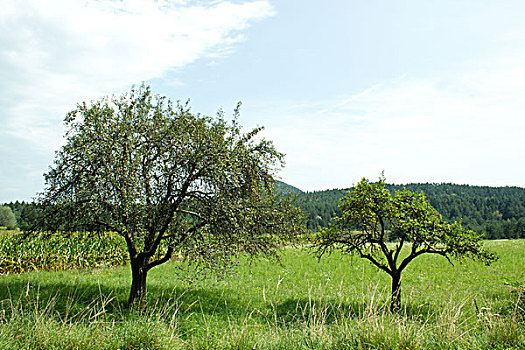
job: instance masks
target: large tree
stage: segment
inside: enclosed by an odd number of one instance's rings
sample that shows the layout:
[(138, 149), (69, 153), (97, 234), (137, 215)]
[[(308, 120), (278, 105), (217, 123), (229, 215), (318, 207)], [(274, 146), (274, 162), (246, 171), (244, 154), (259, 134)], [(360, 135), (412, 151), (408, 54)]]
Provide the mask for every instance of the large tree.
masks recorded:
[(275, 256), (275, 248), (284, 241), (290, 239), (301, 226), (299, 211), (281, 194), (275, 191), (274, 173), (282, 164), (282, 154), (276, 151), (272, 143), (257, 136), (261, 127), (244, 134), (237, 122), (238, 107), (231, 123), (225, 120), (222, 113), (213, 118), (192, 113), (186, 104), (172, 103), (169, 99), (152, 94), (149, 87), (141, 86), (119, 97), (106, 97), (94, 102), (81, 104), (65, 118), (66, 131), (66, 143), (56, 155), (54, 164), (45, 176), (46, 188), (39, 201), (43, 213), (39, 219), (41, 229), (69, 232), (79, 230), (92, 231), (112, 231), (121, 235), (127, 244), (132, 272), (132, 284), (129, 299), (130, 305), (142, 301), (145, 295), (147, 274), (150, 269), (168, 261), (175, 253), (181, 257), (219, 265), (244, 252), (254, 255)]
[(401, 304), (401, 275), (404, 270), (415, 258), (424, 254), (435, 254), (445, 257), (450, 263), (452, 258), (459, 259), (467, 257), (480, 260), (488, 264), (496, 259), (495, 255), (485, 250), (482, 245), (482, 235), (463, 227), (460, 222), (449, 223), (443, 220), (441, 215), (427, 202), (424, 194), (401, 190), (393, 194), (385, 188), (385, 179), (383, 175), (376, 184), (364, 178), (343, 197), (339, 206), (340, 214), (336, 216), (329, 227), (320, 231), (317, 244), (317, 251), (320, 257), (325, 253), (335, 249), (369, 260), (373, 265), (387, 273), (392, 278), (390, 311), (398, 311)]

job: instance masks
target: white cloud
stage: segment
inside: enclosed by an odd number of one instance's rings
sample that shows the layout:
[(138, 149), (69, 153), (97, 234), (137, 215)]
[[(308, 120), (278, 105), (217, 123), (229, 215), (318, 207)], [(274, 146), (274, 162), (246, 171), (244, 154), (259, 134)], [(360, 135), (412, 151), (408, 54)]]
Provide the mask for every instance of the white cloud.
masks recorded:
[[(231, 53), (233, 45), (243, 39), (243, 31), (253, 22), (273, 15), (273, 8), (266, 0), (248, 1), (220, 1), (206, 2), (138, 0), (119, 1), (109, 0), (74, 1), (70, 0), (3, 0), (0, 15), (0, 123), (1, 156), (5, 159), (12, 155), (13, 143), (21, 144), (28, 152), (45, 158), (45, 164), (49, 164), (54, 151), (61, 143), (61, 121), (67, 112), (75, 107), (75, 103), (128, 89), (131, 85), (165, 76), (168, 72), (179, 69), (201, 58), (213, 58)], [(40, 165), (36, 166), (41, 174), (45, 169)], [(7, 179), (7, 169), (0, 176)]]
[[(273, 112), (280, 119), (268, 122), (267, 137), (275, 140), (279, 150), (287, 154), (287, 166), (281, 176), (293, 184), (306, 189), (321, 189), (350, 186), (364, 176), (374, 179), (385, 169), (388, 181), (404, 183), (422, 181), (465, 183), (491, 185), (525, 185), (525, 169), (521, 161), (525, 158), (525, 144), (523, 140), (525, 101), (525, 68), (524, 61), (503, 59), (459, 73), (425, 79), (405, 77), (376, 85), (354, 94), (319, 103), (287, 108), (279, 105), (280, 111)], [(265, 110), (265, 115), (273, 113)]]
[[(2, 91), (7, 91), (5, 98), (10, 102), (11, 108), (2, 111), (2, 119), (12, 123), (14, 118), (20, 118), (19, 108), (22, 104), (25, 111), (23, 119), (15, 123), (11, 131), (16, 132), (22, 123), (32, 125), (34, 121), (26, 111), (32, 103), (39, 109), (47, 105), (62, 108), (87, 97), (95, 97), (142, 81), (160, 77), (170, 70), (182, 67), (204, 56), (211, 56), (226, 49), (242, 38), (240, 31), (246, 28), (250, 21), (266, 17), (272, 14), (272, 7), (265, 1), (259, 1), (242, 3), (218, 2), (211, 6), (198, 5), (192, 6), (179, 2), (142, 0), (120, 1), (13, 0), (6, 3), (7, 9), (0, 14), (0, 74), (11, 78), (2, 80)], [(40, 115), (34, 119), (43, 119)]]

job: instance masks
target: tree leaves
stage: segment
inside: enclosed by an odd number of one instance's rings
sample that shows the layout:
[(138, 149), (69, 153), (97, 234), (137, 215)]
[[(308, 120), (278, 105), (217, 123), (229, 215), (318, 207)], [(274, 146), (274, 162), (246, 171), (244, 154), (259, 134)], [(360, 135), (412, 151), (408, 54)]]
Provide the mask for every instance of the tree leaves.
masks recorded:
[[(281, 167), (283, 155), (274, 149), (272, 142), (259, 138), (260, 127), (244, 133), (235, 118), (231, 123), (225, 120), (222, 113), (213, 118), (192, 113), (188, 104), (173, 103), (165, 97), (153, 95), (149, 87), (143, 85), (119, 97), (106, 97), (91, 103), (82, 103), (65, 117), (67, 143), (57, 154), (53, 167), (45, 176), (46, 188), (39, 201), (42, 208), (41, 228), (54, 231), (115, 231), (126, 239), (131, 260), (143, 254), (146, 263), (151, 263), (160, 242), (166, 242), (177, 253), (190, 259), (213, 259), (221, 251), (227, 251), (230, 258), (241, 252), (272, 256), (278, 243), (292, 239), (301, 221), (300, 211), (275, 191), (274, 170)], [(235, 111), (235, 117), (239, 112), (240, 104)]]
[(333, 249), (340, 249), (345, 252), (369, 260), (373, 265), (389, 274), (393, 278), (392, 293), (392, 310), (399, 308), (401, 273), (413, 259), (423, 254), (438, 254), (449, 260), (453, 259), (472, 258), (488, 264), (497, 259), (495, 255), (485, 250), (482, 245), (482, 235), (463, 227), (459, 222), (449, 223), (443, 220), (441, 215), (428, 203), (423, 192), (415, 193), (405, 189), (391, 193), (386, 189), (384, 175), (375, 184), (364, 178), (343, 197), (339, 206), (340, 213), (329, 227), (321, 230), (317, 238), (317, 252), (319, 257)]

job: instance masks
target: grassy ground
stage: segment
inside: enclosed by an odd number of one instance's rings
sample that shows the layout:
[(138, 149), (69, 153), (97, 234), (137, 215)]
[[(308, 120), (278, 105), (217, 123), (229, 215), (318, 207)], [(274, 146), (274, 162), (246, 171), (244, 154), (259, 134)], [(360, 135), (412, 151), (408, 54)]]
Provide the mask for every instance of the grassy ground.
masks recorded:
[(125, 308), (130, 282), (129, 267), (121, 267), (87, 270), (30, 273), (0, 277), (0, 349), (330, 349), (525, 349), (525, 338), (523, 306), (513, 288), (524, 285), (525, 279), (525, 240), (515, 241), (487, 242), (487, 246), (500, 255), (500, 260), (490, 267), (467, 261), (453, 267), (443, 258), (431, 256), (417, 258), (407, 269), (403, 277), (403, 310), (398, 316), (388, 313), (389, 277), (363, 261), (336, 254), (324, 257), (319, 263), (306, 249), (286, 249), (283, 254), (283, 266), (264, 261), (243, 261), (227, 279), (220, 280), (210, 277), (197, 284), (191, 285), (176, 277), (179, 272), (177, 263), (166, 264), (151, 271), (148, 277), (149, 305), (145, 310), (131, 311)]

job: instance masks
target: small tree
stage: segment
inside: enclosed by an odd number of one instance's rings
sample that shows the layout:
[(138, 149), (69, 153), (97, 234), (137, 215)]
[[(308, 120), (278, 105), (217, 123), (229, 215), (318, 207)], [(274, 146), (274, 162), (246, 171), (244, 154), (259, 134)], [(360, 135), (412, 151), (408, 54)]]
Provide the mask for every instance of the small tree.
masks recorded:
[(0, 206), (0, 226), (8, 227), (6, 228), (8, 229), (12, 229), (16, 228), (17, 225), (16, 218), (12, 210), (9, 206), (5, 205), (4, 206)]
[(215, 118), (193, 114), (186, 105), (174, 104), (164, 97), (152, 95), (149, 87), (143, 86), (119, 97), (104, 98), (96, 102), (79, 104), (65, 119), (67, 142), (57, 154), (54, 165), (45, 176), (46, 188), (39, 201), (42, 212), (39, 222), (41, 229), (69, 232), (80, 230), (95, 232), (100, 231), (114, 231), (124, 238), (129, 253), (132, 275), (132, 282), (129, 300), (130, 305), (143, 300), (146, 292), (146, 278), (150, 269), (168, 261), (174, 253), (191, 261), (199, 261), (216, 266), (226, 264), (240, 253), (246, 252), (252, 255), (276, 256), (275, 248), (283, 241), (289, 240), (300, 226), (300, 215), (287, 198), (275, 192), (273, 173), (281, 165), (282, 155), (275, 150), (272, 143), (262, 139), (254, 140), (261, 128), (243, 134), (235, 118), (231, 123), (224, 120), (222, 112)]
[(353, 254), (370, 261), (373, 265), (389, 274), (392, 279), (390, 308), (392, 312), (399, 310), (401, 305), (401, 274), (411, 261), (423, 254), (435, 254), (443, 256), (451, 263), (451, 258), (459, 259), (467, 257), (480, 260), (488, 264), (496, 259), (495, 255), (484, 250), (482, 246), (482, 235), (467, 229), (457, 222), (450, 223), (443, 221), (442, 216), (427, 202), (423, 193), (414, 193), (407, 190), (398, 191), (392, 194), (385, 188), (385, 179), (382, 175), (378, 183), (371, 183), (364, 178), (343, 197), (339, 206), (340, 213), (329, 227), (318, 233), (317, 252), (319, 257), (333, 249), (339, 249), (346, 253)]

